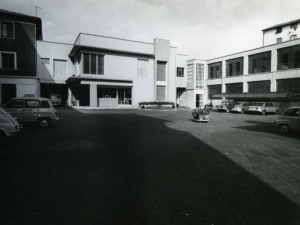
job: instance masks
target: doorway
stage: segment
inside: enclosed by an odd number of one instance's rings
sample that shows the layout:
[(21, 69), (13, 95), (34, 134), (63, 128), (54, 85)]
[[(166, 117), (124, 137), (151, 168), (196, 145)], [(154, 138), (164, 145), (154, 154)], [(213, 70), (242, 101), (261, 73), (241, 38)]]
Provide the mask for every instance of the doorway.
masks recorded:
[(2, 84), (2, 103), (5, 104), (12, 98), (15, 98), (16, 96), (16, 84)]

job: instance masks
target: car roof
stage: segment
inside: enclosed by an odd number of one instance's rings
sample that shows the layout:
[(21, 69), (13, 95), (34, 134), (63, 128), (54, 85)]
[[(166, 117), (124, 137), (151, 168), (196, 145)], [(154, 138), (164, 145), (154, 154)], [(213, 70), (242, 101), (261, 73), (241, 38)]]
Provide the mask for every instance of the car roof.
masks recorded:
[(53, 95), (54, 96), (61, 96), (58, 94), (50, 94), (49, 96)]
[(14, 99), (18, 99), (22, 100), (26, 99), (24, 100), (29, 99), (43, 100), (48, 100), (50, 99), (39, 97), (15, 97), (17, 98), (13, 98), (10, 100)]
[(293, 106), (295, 107), (290, 107), (285, 110), (292, 109), (300, 109), (300, 106)]

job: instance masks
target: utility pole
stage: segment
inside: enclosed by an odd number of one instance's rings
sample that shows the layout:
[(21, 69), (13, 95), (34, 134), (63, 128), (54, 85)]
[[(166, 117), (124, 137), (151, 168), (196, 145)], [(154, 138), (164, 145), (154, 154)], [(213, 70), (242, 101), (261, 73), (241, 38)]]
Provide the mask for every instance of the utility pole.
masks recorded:
[(41, 9), (43, 9), (37, 5), (30, 4), (30, 6), (35, 7), (36, 9), (35, 24), (35, 67), (36, 83), (36, 89), (35, 87), (36, 91), (35, 89), (36, 93), (35, 94), (37, 95), (38, 76), (37, 71), (37, 31), (36, 33), (37, 27), (37, 12), (38, 8)]

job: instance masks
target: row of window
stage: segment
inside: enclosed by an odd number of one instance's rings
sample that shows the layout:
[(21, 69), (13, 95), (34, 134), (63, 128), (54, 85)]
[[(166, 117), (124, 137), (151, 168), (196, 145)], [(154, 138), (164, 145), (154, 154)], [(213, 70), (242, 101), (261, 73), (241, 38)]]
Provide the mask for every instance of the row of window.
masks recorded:
[[(294, 78), (292, 79), (278, 79), (277, 82), (277, 92), (282, 93), (289, 93), (296, 94), (300, 93), (300, 78)], [(269, 93), (271, 85), (269, 80), (267, 81), (262, 81), (248, 82), (248, 93)], [(239, 93), (243, 93), (243, 83), (232, 83), (230, 84), (226, 84), (226, 93), (231, 94)], [(211, 99), (214, 94), (218, 94), (222, 93), (222, 85), (208, 85), (208, 98)]]
[[(277, 70), (284, 70), (289, 69), (300, 68), (300, 44), (295, 46), (279, 49), (277, 51)], [(271, 51), (265, 52), (256, 54), (248, 56), (248, 73), (253, 74), (265, 72), (271, 72)], [(226, 60), (226, 77), (236, 76), (243, 75), (243, 57), (234, 59)], [(222, 62), (218, 62), (208, 65), (209, 79), (220, 78), (222, 77)]]

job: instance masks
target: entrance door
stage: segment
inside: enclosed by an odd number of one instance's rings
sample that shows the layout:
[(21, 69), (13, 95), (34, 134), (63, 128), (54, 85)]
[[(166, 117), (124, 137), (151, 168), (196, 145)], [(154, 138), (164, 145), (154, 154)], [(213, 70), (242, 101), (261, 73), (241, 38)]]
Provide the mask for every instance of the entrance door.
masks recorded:
[(18, 121), (23, 121), (23, 100), (21, 99), (14, 99), (10, 101), (9, 102), (6, 106), (5, 110), (8, 112), (14, 117), (18, 119)]
[(16, 97), (16, 85), (14, 84), (2, 84), (2, 103), (5, 104), (12, 98)]

